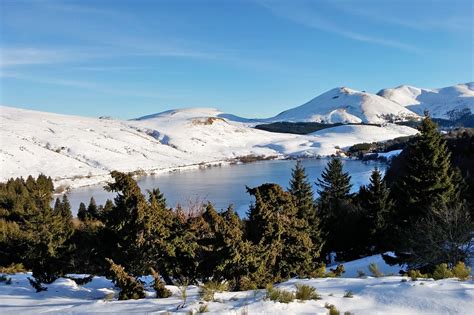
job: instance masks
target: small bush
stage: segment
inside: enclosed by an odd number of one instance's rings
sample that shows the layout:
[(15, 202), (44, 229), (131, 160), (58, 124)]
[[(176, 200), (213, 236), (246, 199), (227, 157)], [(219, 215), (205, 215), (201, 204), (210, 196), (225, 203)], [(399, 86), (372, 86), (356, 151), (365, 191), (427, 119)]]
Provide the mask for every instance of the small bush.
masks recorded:
[(41, 282), (35, 279), (29, 277), (27, 278), (31, 286), (35, 289), (37, 293), (43, 291), (47, 291), (47, 287), (44, 287), (41, 283)]
[(215, 293), (219, 293), (228, 290), (228, 284), (225, 282), (213, 281), (209, 281), (205, 283), (200, 287), (200, 294), (201, 298), (208, 302), (210, 301), (214, 301)]
[(268, 285), (266, 289), (266, 298), (272, 301), (277, 301), (281, 303), (288, 303), (293, 302), (295, 298), (295, 294), (292, 292), (280, 289), (274, 289), (272, 285)]
[(241, 291), (255, 290), (259, 287), (258, 286), (255, 281), (248, 277), (246, 276), (244, 276), (239, 279), (239, 281), (235, 284), (235, 288), (234, 289)]
[(145, 293), (143, 284), (139, 281), (127, 273), (121, 265), (115, 264), (111, 259), (105, 258), (110, 265), (110, 271), (112, 275), (112, 279), (114, 283), (120, 290), (119, 296), (119, 300), (137, 299), (141, 299), (145, 297)]
[(372, 275), (373, 276), (378, 278), (384, 276), (384, 275), (379, 269), (377, 265), (378, 264), (372, 263), (370, 265), (369, 263), (368, 269)]
[(452, 268), (452, 272), (454, 276), (463, 281), (468, 279), (470, 276), (471, 272), (471, 268), (466, 266), (463, 262), (459, 262)]
[(309, 275), (313, 278), (323, 278), (325, 276), (326, 272), (326, 267), (324, 263), (323, 263), (317, 268)]
[(437, 266), (436, 267), (432, 275), (435, 280), (450, 278), (454, 277), (453, 276), (453, 273), (449, 269), (447, 264), (445, 263), (444, 263)]
[(297, 284), (296, 285), (296, 291), (295, 295), (296, 299), (303, 301), (308, 300), (316, 300), (321, 299), (321, 296), (317, 293), (315, 288), (307, 285)]
[(4, 267), (0, 267), (0, 273), (9, 274), (13, 274), (17, 273), (26, 272), (27, 271), (23, 265), (24, 264), (19, 263), (17, 264), (13, 263), (8, 266)]
[(406, 275), (410, 277), (412, 281), (416, 281), (416, 280), (421, 278), (422, 279), (428, 278), (428, 275), (424, 274), (423, 274), (418, 270), (409, 270)]
[(204, 305), (200, 305), (198, 311), (198, 313), (205, 313), (209, 311), (208, 306), (207, 304), (202, 304)]
[(156, 298), (167, 298), (171, 296), (172, 292), (165, 287), (165, 283), (161, 280), (159, 273), (152, 268), (150, 268), (151, 275), (152, 275), (154, 279), (153, 286), (154, 291), (155, 289), (156, 294)]
[(340, 313), (337, 309), (333, 304), (326, 303), (325, 306), (329, 311), (329, 315), (340, 315)]
[(352, 291), (348, 290), (347, 292), (346, 290), (343, 296), (345, 298), (352, 298), (354, 297), (354, 293)]
[(0, 282), (6, 282), (7, 281), (7, 277), (4, 275), (0, 275)]
[(177, 307), (178, 309), (183, 308), (185, 307), (187, 300), (187, 293), (188, 283), (187, 281), (183, 281), (179, 287), (178, 285), (179, 293), (179, 297), (181, 298), (182, 302), (182, 304)]

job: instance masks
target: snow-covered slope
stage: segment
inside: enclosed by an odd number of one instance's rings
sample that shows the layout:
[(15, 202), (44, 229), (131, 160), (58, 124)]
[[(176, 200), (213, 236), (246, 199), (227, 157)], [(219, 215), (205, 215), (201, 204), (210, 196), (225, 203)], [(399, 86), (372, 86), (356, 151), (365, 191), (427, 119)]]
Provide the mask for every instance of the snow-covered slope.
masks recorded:
[[(358, 269), (370, 275), (368, 268), (369, 263), (376, 263), (385, 276), (391, 273), (397, 274), (399, 268), (386, 265), (380, 255), (376, 255), (345, 263), (346, 273), (340, 278), (292, 279), (275, 286), (281, 289), (295, 291), (295, 284), (303, 284), (315, 287), (321, 300), (301, 301), (296, 300), (287, 304), (270, 301), (265, 298), (265, 290), (215, 293), (215, 302), (205, 302), (199, 296), (199, 287), (189, 286), (187, 290), (188, 297), (184, 307), (178, 308), (182, 303), (178, 287), (166, 286), (173, 294), (170, 298), (156, 299), (151, 285), (152, 277), (142, 277), (146, 288), (146, 298), (139, 300), (117, 301), (118, 291), (110, 280), (103, 277), (95, 277), (90, 283), (80, 286), (70, 279), (62, 278), (47, 286), (49, 290), (38, 293), (29, 285), (27, 278), (30, 274), (6, 275), (12, 278), (12, 284), (0, 283), (0, 314), (34, 314), (43, 313), (54, 314), (77, 313), (86, 314), (107, 312), (117, 314), (140, 313), (196, 313), (201, 305), (207, 305), (210, 314), (328, 314), (328, 310), (324, 307), (326, 303), (334, 305), (341, 313), (348, 312), (352, 314), (434, 315), (439, 314), (473, 314), (474, 300), (474, 280), (460, 281), (455, 279), (411, 281), (408, 277), (395, 276), (355, 278)], [(346, 291), (350, 291), (355, 295), (351, 298), (343, 297)]]
[(389, 124), (383, 127), (371, 126), (343, 126), (326, 129), (310, 135), (299, 135), (272, 133), (252, 128), (246, 124), (232, 121), (219, 117), (223, 113), (214, 109), (201, 108), (170, 111), (130, 121), (78, 117), (26, 110), (1, 106), (0, 111), (0, 141), (2, 145), (0, 149), (0, 182), (12, 177), (34, 175), (42, 173), (52, 176), (57, 185), (62, 184), (73, 187), (101, 182), (108, 179), (108, 175), (111, 170), (129, 171), (143, 171), (147, 173), (157, 173), (183, 167), (197, 167), (203, 163), (213, 163), (229, 161), (245, 155), (279, 156), (292, 155), (306, 156), (331, 155), (338, 151), (337, 146), (341, 148), (362, 142), (381, 141), (416, 133), (414, 129)]
[(376, 93), (380, 96), (390, 100), (399, 104), (421, 115), (427, 109), (433, 117), (451, 119), (449, 114), (452, 110), (459, 112), (464, 109), (468, 109), (474, 114), (474, 82), (464, 84), (460, 84), (448, 87), (436, 89), (424, 89), (405, 85), (390, 89), (384, 89)]
[(406, 108), (388, 99), (372, 94), (358, 91), (343, 87), (331, 90), (298, 107), (285, 111), (274, 117), (267, 120), (272, 121), (306, 121), (328, 123), (383, 123), (390, 120), (404, 120), (418, 116)]

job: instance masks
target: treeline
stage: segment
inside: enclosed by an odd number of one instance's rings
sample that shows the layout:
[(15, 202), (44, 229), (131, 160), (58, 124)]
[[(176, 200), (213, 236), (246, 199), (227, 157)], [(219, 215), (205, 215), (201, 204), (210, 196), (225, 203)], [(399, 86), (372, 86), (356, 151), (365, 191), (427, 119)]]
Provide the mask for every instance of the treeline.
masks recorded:
[(420, 133), (410, 145), (395, 179), (384, 178), (377, 168), (372, 173), (369, 184), (352, 193), (349, 174), (345, 172), (340, 159), (332, 158), (317, 183), (319, 198), (314, 197), (311, 183), (299, 161), (293, 170), (289, 187), (285, 189), (276, 184), (264, 184), (247, 190), (255, 198), (245, 219), (240, 218), (231, 207), (223, 211), (216, 211), (211, 203), (188, 209), (180, 207), (168, 208), (163, 194), (157, 188), (143, 193), (131, 175), (118, 172), (111, 172), (113, 181), (104, 188), (117, 193), (114, 200), (98, 206), (92, 198), (88, 206), (81, 204), (77, 218), (73, 218), (67, 196), (56, 200), (54, 207), (49, 207), (54, 188), (50, 177), (44, 176), (12, 179), (0, 185), (0, 266), (22, 263), (33, 275), (32, 284), (39, 290), (45, 289), (42, 285), (69, 273), (80, 273), (110, 276), (122, 290), (122, 298), (141, 298), (140, 283), (135, 277), (152, 274), (160, 297), (168, 294), (160, 281), (170, 284), (189, 284), (210, 281), (226, 281), (233, 290), (255, 289), (293, 277), (336, 276), (344, 271), (342, 266), (326, 273), (325, 264), (350, 260), (390, 250), (397, 254), (386, 258), (392, 263), (405, 263), (409, 269), (431, 272), (443, 262), (450, 268), (467, 259), (473, 230), (472, 201), (465, 183), (470, 174), (462, 174), (452, 165), (447, 144), (430, 118), (426, 117), (420, 127)]

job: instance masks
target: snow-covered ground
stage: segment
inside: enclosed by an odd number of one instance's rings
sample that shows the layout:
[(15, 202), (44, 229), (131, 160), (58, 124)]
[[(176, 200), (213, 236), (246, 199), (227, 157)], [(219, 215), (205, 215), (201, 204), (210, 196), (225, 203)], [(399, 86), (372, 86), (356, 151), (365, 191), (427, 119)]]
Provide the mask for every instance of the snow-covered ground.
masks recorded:
[[(370, 274), (367, 268), (370, 263), (377, 263), (379, 269), (387, 275), (392, 273), (397, 274), (399, 268), (386, 265), (379, 254), (344, 264), (346, 271), (342, 278), (292, 279), (276, 286), (282, 289), (295, 291), (295, 284), (304, 284), (314, 286), (323, 299), (314, 301), (297, 301), (287, 304), (265, 300), (265, 290), (216, 293), (216, 302), (205, 302), (200, 299), (198, 286), (190, 286), (187, 291), (188, 297), (185, 307), (178, 310), (178, 306), (183, 303), (180, 297), (179, 288), (172, 286), (166, 286), (173, 292), (173, 296), (165, 299), (155, 299), (153, 290), (147, 284), (147, 298), (140, 300), (116, 301), (118, 292), (111, 282), (103, 277), (95, 277), (92, 282), (82, 286), (77, 285), (74, 281), (62, 278), (49, 285), (47, 291), (37, 293), (29, 284), (27, 278), (30, 274), (20, 274), (12, 275), (12, 284), (0, 283), (0, 314), (77, 313), (86, 314), (104, 312), (117, 314), (138, 313), (155, 314), (169, 312), (186, 313), (198, 310), (200, 306), (207, 304), (210, 313), (231, 314), (327, 314), (328, 310), (324, 307), (326, 303), (333, 304), (341, 313), (348, 312), (352, 314), (397, 314), (402, 315), (419, 314), (474, 314), (474, 280), (470, 280), (462, 282), (455, 279), (412, 281), (408, 277), (394, 276), (355, 278), (358, 269)], [(343, 297), (346, 291), (351, 291), (355, 295), (351, 298)], [(110, 300), (111, 295), (116, 296)]]
[(184, 167), (197, 167), (205, 163), (227, 162), (246, 155), (271, 156), (281, 157), (293, 155), (302, 156), (322, 156), (334, 154), (341, 148), (364, 142), (382, 141), (417, 133), (413, 128), (388, 124), (382, 127), (374, 126), (342, 126), (326, 129), (307, 135), (301, 135), (272, 133), (252, 128), (245, 123), (237, 122), (222, 118), (223, 113), (215, 109), (201, 108), (176, 110), (128, 121), (80, 117), (33, 111), (1, 106), (0, 111), (0, 124), (2, 128), (0, 134), (0, 182), (12, 177), (45, 174), (52, 176), (56, 186), (78, 187), (102, 182), (109, 179), (109, 172), (113, 170), (128, 171), (142, 171), (149, 174), (154, 174)]

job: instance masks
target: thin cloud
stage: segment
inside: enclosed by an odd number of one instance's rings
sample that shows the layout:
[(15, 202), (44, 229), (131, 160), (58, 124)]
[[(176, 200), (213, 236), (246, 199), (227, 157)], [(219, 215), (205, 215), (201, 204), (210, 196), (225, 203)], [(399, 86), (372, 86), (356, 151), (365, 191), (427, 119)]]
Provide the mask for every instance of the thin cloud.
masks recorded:
[(357, 41), (365, 42), (385, 46), (392, 47), (410, 52), (421, 53), (420, 49), (412, 45), (401, 42), (396, 40), (377, 37), (352, 31), (349, 31), (337, 25), (333, 22), (317, 14), (311, 8), (306, 6), (301, 2), (290, 2), (292, 3), (269, 1), (259, 1), (257, 2), (276, 16), (283, 18), (308, 27), (328, 32)]
[(0, 78), (14, 79), (44, 84), (52, 85), (63, 86), (82, 89), (92, 90), (101, 93), (116, 95), (135, 97), (144, 98), (163, 99), (168, 98), (174, 98), (175, 96), (156, 93), (152, 93), (145, 91), (137, 91), (120, 89), (116, 88), (112, 88), (101, 85), (95, 83), (84, 81), (73, 80), (52, 78), (48, 77), (41, 77), (33, 76), (16, 72), (0, 71)]

